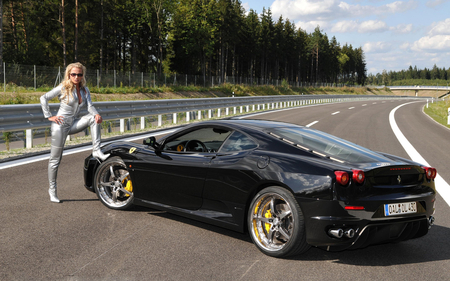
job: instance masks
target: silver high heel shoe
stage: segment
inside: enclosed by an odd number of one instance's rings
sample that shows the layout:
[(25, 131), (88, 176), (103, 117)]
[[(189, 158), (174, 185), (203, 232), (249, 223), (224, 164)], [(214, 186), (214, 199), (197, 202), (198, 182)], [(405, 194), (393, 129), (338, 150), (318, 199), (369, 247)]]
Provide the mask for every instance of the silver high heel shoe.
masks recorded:
[(56, 191), (56, 189), (49, 188), (51, 189), (49, 189), (50, 201), (56, 203), (60, 203), (60, 201), (57, 196)]
[(101, 161), (105, 161), (110, 155), (111, 154), (103, 154), (101, 150), (94, 150), (92, 153), (92, 155), (93, 157), (101, 160)]

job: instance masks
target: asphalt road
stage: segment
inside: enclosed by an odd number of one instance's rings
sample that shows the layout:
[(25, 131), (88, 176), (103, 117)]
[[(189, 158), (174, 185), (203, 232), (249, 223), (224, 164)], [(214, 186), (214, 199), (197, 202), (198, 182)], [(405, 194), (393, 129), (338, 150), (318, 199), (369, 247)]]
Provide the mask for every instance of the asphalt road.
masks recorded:
[[(2, 194), (0, 201), (0, 280), (275, 280), (450, 280), (450, 208), (439, 195), (437, 205), (436, 224), (425, 237), (396, 244), (373, 246), (361, 250), (330, 252), (313, 248), (303, 255), (290, 259), (276, 259), (264, 255), (253, 245), (247, 235), (238, 233), (151, 209), (137, 208), (131, 211), (114, 211), (106, 208), (97, 200), (96, 195), (84, 189), (82, 168), (87, 152), (63, 156), (58, 178), (58, 196), (64, 201), (60, 204), (50, 203), (47, 191), (47, 160), (1, 170)], [(288, 121), (325, 131), (374, 150), (382, 151), (408, 158), (407, 154), (395, 136), (389, 124), (389, 113), (404, 101), (352, 102), (305, 107), (259, 115), (254, 118)], [(406, 105), (397, 110), (395, 117), (401, 131), (430, 165), (434, 166), (446, 181), (450, 183), (450, 175), (446, 163), (450, 157), (447, 145), (450, 139), (450, 132), (427, 117), (422, 111), (424, 104), (419, 102)]]

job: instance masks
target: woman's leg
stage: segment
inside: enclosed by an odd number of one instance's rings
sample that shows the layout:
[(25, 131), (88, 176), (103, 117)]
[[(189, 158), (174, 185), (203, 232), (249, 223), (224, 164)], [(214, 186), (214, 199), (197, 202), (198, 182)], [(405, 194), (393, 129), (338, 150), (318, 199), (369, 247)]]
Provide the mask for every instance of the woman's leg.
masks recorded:
[(58, 169), (61, 159), (64, 147), (64, 144), (68, 134), (70, 126), (66, 123), (59, 125), (55, 123), (52, 123), (51, 128), (52, 137), (51, 144), (51, 149), (49, 161), (48, 166), (49, 190), (50, 200), (53, 202), (59, 203), (60, 201), (57, 197), (57, 186), (56, 182)]
[(103, 162), (110, 154), (103, 154), (100, 148), (101, 142), (101, 125), (95, 122), (95, 116), (91, 114), (87, 114), (81, 118), (74, 121), (70, 130), (68, 134), (75, 134), (85, 129), (89, 126), (91, 127), (91, 132), (93, 151), (92, 155), (96, 158), (100, 158)]

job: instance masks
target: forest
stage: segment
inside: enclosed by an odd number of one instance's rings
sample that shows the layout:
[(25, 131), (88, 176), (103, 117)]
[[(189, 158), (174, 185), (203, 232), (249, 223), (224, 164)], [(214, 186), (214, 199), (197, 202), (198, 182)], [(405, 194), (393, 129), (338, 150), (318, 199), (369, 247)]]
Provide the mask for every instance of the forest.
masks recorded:
[(368, 84), (377, 85), (396, 86), (409, 85), (421, 85), (444, 86), (448, 86), (448, 82), (450, 82), (450, 66), (448, 69), (440, 68), (435, 64), (431, 69), (423, 68), (425, 69), (418, 69), (416, 65), (415, 67), (410, 66), (407, 70), (395, 71), (388, 71), (384, 70), (381, 74), (377, 73), (376, 75), (370, 74), (368, 75), (367, 82)]
[(356, 48), (348, 44), (341, 45), (334, 36), (330, 39), (318, 26), (311, 34), (281, 16), (274, 20), (270, 9), (264, 9), (261, 14), (251, 10), (247, 13), (239, 0), (41, 0), (0, 0), (1, 15), (0, 62), (28, 65), (65, 66), (74, 61), (82, 62), (89, 68), (98, 69), (101, 74), (111, 71), (155, 73), (159, 75), (171, 73), (220, 77), (222, 82), (227, 77), (244, 77), (304, 82), (341, 83), (352, 85), (364, 85), (367, 81), (365, 56), (361, 47)]

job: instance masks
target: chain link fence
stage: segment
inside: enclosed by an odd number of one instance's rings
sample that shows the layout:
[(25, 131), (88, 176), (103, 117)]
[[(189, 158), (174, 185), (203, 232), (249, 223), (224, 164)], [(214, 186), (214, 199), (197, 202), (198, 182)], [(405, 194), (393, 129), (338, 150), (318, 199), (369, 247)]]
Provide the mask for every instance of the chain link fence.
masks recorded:
[[(184, 74), (168, 74), (158, 75), (154, 73), (134, 72), (126, 72), (114, 70), (103, 71), (101, 75), (99, 70), (87, 69), (86, 78), (89, 87), (96, 87), (100, 88), (107, 87), (125, 87), (148, 88), (166, 86), (189, 86), (212, 87), (225, 83), (252, 86), (272, 85), (277, 86), (306, 87), (341, 87), (350, 85), (331, 83), (313, 83), (297, 81), (292, 81), (246, 77), (239, 77), (227, 76), (223, 79), (218, 76), (188, 75)], [(0, 75), (3, 86), (3, 91), (16, 86), (22, 87), (27, 89), (48, 88), (57, 86), (63, 79), (65, 67), (53, 67), (4, 63), (0, 70)], [(351, 86), (354, 87), (362, 87), (360, 86)]]

